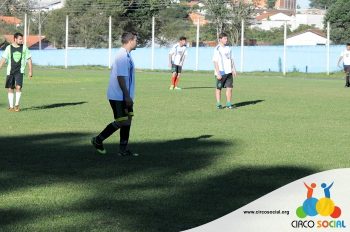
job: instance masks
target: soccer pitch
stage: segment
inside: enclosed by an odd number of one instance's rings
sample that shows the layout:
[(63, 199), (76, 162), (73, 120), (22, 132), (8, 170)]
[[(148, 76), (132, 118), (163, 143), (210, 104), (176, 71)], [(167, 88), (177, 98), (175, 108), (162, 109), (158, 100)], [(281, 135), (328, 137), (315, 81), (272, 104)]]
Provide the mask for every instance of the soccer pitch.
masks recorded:
[[(119, 132), (104, 141), (108, 154), (103, 156), (96, 153), (90, 143), (90, 138), (100, 132), (114, 118), (105, 96), (110, 71), (99, 67), (72, 68), (67, 70), (56, 68), (41, 68), (35, 67), (33, 81), (25, 80), (21, 104), (21, 113), (7, 112), (7, 90), (3, 89), (0, 104), (0, 231), (125, 231), (129, 232), (168, 231), (179, 231), (200, 225), (222, 216), (294, 180), (319, 171), (345, 167), (350, 167), (349, 150), (349, 136), (350, 126), (348, 122), (350, 89), (343, 88), (344, 82), (339, 73), (333, 78), (325, 78), (320, 74), (291, 74), (285, 78), (275, 73), (256, 73), (244, 74), (235, 80), (233, 95), (234, 110), (219, 110), (215, 109), (214, 80), (212, 72), (184, 72), (180, 84), (182, 91), (169, 91), (170, 72), (137, 71), (135, 113), (131, 131), (130, 146), (133, 151), (140, 153), (139, 157), (117, 157)], [(3, 68), (1, 76), (5, 76)]]

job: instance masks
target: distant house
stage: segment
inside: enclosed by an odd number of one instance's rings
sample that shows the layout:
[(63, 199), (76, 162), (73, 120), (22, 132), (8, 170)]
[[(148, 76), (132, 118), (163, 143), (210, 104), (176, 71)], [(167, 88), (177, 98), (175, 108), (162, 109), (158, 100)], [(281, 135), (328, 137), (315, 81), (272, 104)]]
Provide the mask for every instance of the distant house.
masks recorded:
[(316, 28), (323, 29), (324, 27), (324, 19), (326, 12), (325, 10), (315, 9), (308, 9), (304, 10), (298, 10), (296, 14), (295, 22), (297, 25), (306, 25), (315, 26)]
[(199, 19), (199, 25), (202, 26), (208, 24), (208, 20), (206, 20), (204, 15), (203, 15), (199, 13), (193, 12), (189, 14), (189, 18), (192, 22), (193, 24), (197, 25)]
[(22, 22), (23, 21), (15, 17), (9, 16), (0, 16), (0, 21), (6, 24), (13, 25), (17, 27), (21, 25)]
[(315, 29), (311, 29), (297, 34), (292, 35), (288, 37), (286, 42), (287, 46), (296, 46), (315, 45), (326, 45), (327, 43), (327, 38), (325, 34), (320, 30)]
[(66, 0), (33, 0), (33, 4), (32, 2), (31, 7), (32, 10), (43, 11), (49, 11), (59, 9), (64, 7), (65, 1)]
[(256, 16), (255, 21), (255, 22), (251, 27), (255, 28), (259, 28), (263, 30), (270, 30), (274, 28), (278, 28), (282, 26), (287, 22), (287, 24), (290, 24), (293, 20), (293, 13), (292, 13), (288, 11), (283, 11), (273, 10), (271, 11), (266, 11)]
[[(26, 37), (27, 43), (27, 47), (33, 50), (35, 50), (39, 49), (39, 41), (41, 41), (41, 49), (54, 49), (54, 48), (51, 44), (45, 37), (45, 36), (34, 35), (30, 35)], [(3, 36), (4, 38), (8, 45), (9, 44), (13, 43), (14, 41), (13, 35), (5, 35)]]
[(275, 3), (275, 8), (278, 9), (288, 9), (295, 10), (297, 5), (297, 3), (296, 5), (297, 0), (277, 0)]
[(323, 29), (324, 25), (323, 23), (325, 11), (319, 10), (318, 11), (314, 10), (300, 10), (296, 13), (292, 11), (288, 10), (265, 10), (258, 13), (251, 27), (254, 28), (259, 28), (263, 30), (270, 30), (274, 28), (278, 28), (282, 26), (286, 23), (288, 27), (292, 30), (296, 29), (301, 25), (306, 25), (313, 26), (319, 29)]

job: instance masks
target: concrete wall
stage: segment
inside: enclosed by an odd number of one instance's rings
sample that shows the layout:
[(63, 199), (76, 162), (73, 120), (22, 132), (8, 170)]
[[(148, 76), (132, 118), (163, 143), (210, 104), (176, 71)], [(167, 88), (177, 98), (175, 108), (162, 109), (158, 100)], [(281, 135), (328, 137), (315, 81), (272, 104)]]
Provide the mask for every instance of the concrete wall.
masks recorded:
[[(287, 72), (296, 71), (305, 72), (306, 68), (310, 72), (326, 72), (326, 46), (287, 46)], [(283, 46), (253, 46), (249, 47), (244, 47), (244, 62), (243, 71), (247, 72), (256, 71), (274, 71), (281, 72), (283, 69)], [(108, 49), (70, 49), (68, 52), (68, 66), (85, 65), (97, 65), (108, 66)], [(34, 64), (46, 66), (64, 66), (65, 62), (65, 50), (31, 50)], [(132, 52), (136, 67), (140, 69), (151, 69), (151, 48), (139, 48)], [(199, 50), (199, 61), (198, 70), (213, 70), (212, 56), (214, 48), (202, 47)], [(159, 69), (168, 70), (168, 54), (169, 48), (155, 48), (154, 69)], [(341, 52), (346, 46), (330, 46), (330, 71), (337, 71), (341, 70), (337, 66), (337, 61)], [(196, 70), (196, 48), (188, 48), (188, 56), (185, 61), (183, 70)], [(240, 47), (233, 47), (232, 50), (237, 70), (240, 70), (241, 61), (240, 58)], [(112, 49), (113, 58), (118, 49)]]

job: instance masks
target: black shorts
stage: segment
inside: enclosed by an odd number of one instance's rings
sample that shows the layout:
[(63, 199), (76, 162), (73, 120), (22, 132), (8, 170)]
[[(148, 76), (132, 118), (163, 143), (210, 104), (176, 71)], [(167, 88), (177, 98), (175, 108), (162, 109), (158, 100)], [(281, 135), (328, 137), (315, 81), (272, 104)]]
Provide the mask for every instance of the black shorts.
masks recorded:
[(111, 107), (113, 111), (115, 121), (118, 122), (127, 121), (129, 118), (130, 117), (134, 116), (133, 109), (132, 105), (131, 107), (126, 106), (126, 102), (125, 101), (109, 100)]
[(14, 89), (17, 85), (21, 87), (23, 86), (23, 74), (21, 73), (15, 73), (13, 74), (7, 75), (5, 84), (5, 88), (9, 88)]
[(223, 75), (222, 76), (221, 80), (218, 80), (216, 76), (215, 75), (216, 83), (216, 88), (221, 90), (223, 88), (233, 88), (233, 78), (232, 73), (227, 74)]
[(173, 74), (174, 72), (177, 73), (181, 73), (182, 71), (182, 66), (177, 65), (173, 64), (172, 65), (172, 70), (171, 68)]
[(344, 72), (349, 73), (350, 71), (350, 65), (344, 65)]

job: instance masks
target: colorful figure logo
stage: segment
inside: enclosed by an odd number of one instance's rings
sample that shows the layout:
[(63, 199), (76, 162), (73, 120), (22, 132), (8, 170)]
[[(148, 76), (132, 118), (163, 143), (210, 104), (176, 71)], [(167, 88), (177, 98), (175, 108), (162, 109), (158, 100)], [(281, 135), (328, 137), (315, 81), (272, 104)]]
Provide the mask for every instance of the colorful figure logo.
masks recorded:
[(335, 206), (335, 204), (332, 199), (331, 201), (330, 193), (330, 189), (333, 185), (334, 182), (328, 186), (327, 185), (326, 183), (322, 183), (321, 186), (323, 188), (325, 197), (318, 199), (313, 197), (313, 191), (316, 187), (316, 183), (312, 183), (309, 187), (305, 182), (304, 184), (307, 189), (307, 199), (304, 201), (302, 206), (298, 207), (296, 211), (296, 215), (300, 218), (304, 218), (307, 216), (315, 216), (319, 214), (322, 216), (329, 216), (333, 218), (337, 218), (340, 217), (341, 213), (341, 209), (337, 206)]

